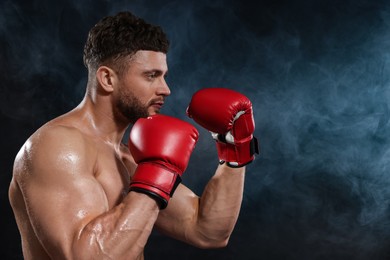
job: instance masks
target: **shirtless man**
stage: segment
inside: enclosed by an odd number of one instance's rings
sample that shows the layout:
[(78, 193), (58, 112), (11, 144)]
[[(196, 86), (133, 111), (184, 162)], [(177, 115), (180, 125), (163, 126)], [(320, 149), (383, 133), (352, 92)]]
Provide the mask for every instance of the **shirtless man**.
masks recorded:
[[(166, 57), (169, 43), (161, 28), (147, 23), (128, 12), (123, 12), (100, 20), (90, 31), (84, 50), (84, 61), (88, 69), (88, 80), (85, 97), (79, 105), (71, 111), (47, 123), (35, 132), (21, 148), (15, 159), (13, 175), (9, 190), (9, 197), (21, 236), (24, 259), (143, 259), (143, 250), (154, 226), (167, 235), (200, 248), (213, 248), (226, 246), (238, 218), (243, 192), (245, 165), (254, 159), (254, 123), (250, 101), (239, 93), (223, 89), (205, 89), (194, 95), (188, 108), (188, 115), (211, 132), (216, 141), (220, 163), (200, 198), (180, 182), (180, 176), (184, 172), (198, 137), (196, 129), (188, 123), (158, 113), (170, 91), (164, 79), (168, 72)], [(123, 136), (129, 124), (133, 124), (128, 145), (122, 143)], [(210, 109), (216, 112), (209, 115)]]

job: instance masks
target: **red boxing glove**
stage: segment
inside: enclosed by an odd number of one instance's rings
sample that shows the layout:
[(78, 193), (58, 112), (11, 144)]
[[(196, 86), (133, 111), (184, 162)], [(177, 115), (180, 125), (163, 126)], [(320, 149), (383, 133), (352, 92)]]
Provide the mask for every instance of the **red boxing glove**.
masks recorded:
[(187, 167), (189, 159), (198, 139), (198, 132), (194, 126), (184, 121), (172, 117), (161, 115), (155, 115), (147, 118), (142, 118), (138, 119), (132, 128), (129, 138), (129, 149), (135, 161), (138, 165), (130, 184), (130, 190), (147, 194), (154, 198), (158, 202), (160, 209), (164, 209), (167, 205), (170, 198), (181, 181), (181, 176)]
[(255, 153), (259, 153), (257, 140), (253, 135), (255, 127), (251, 101), (245, 96), (238, 92), (224, 88), (206, 88), (195, 92), (187, 109), (187, 115), (192, 118), (200, 125), (211, 132), (212, 136), (216, 141), (218, 156), (221, 164), (226, 162), (229, 167), (241, 167), (253, 161)]

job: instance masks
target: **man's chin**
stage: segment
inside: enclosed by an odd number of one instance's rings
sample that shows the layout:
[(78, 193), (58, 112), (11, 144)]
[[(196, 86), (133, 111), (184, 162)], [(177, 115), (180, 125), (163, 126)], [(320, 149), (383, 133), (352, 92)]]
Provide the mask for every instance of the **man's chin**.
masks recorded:
[(148, 116), (152, 116), (158, 114), (160, 114), (160, 110), (154, 110), (150, 112), (149, 111)]
[(133, 124), (139, 119), (142, 118), (146, 118), (152, 115), (149, 113), (146, 114), (142, 115), (138, 115), (137, 117), (132, 120), (130, 120), (130, 123)]

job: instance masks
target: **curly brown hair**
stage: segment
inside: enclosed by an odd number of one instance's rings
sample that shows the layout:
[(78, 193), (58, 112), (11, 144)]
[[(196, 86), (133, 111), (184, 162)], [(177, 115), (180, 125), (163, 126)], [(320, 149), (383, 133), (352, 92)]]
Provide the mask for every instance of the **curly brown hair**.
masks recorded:
[(128, 58), (140, 50), (147, 50), (168, 53), (169, 42), (165, 33), (160, 26), (153, 25), (127, 11), (128, 12), (120, 12), (116, 15), (104, 17), (89, 31), (88, 37), (84, 47), (84, 55), (83, 57), (85, 66), (89, 69), (97, 69), (100, 65), (105, 65), (113, 67), (120, 74), (127, 68), (127, 64), (124, 58)]

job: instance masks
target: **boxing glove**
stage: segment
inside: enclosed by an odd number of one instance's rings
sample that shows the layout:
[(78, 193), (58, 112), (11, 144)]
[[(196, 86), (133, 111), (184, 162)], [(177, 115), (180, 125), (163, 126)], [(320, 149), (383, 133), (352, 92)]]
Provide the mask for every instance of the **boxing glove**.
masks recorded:
[(155, 199), (159, 205), (160, 209), (164, 209), (167, 205), (170, 198), (181, 181), (181, 176), (187, 167), (189, 159), (198, 139), (198, 132), (195, 127), (188, 123), (178, 119), (159, 114), (144, 118), (138, 119), (133, 126), (129, 135), (128, 147), (135, 161), (138, 165), (130, 183), (130, 191), (140, 192), (148, 195)]
[(241, 167), (253, 161), (256, 153), (259, 153), (258, 143), (253, 134), (255, 127), (251, 102), (247, 97), (240, 93), (226, 88), (206, 88), (200, 90), (194, 94), (187, 109), (187, 115), (200, 125), (211, 132), (212, 136), (216, 141), (218, 156), (221, 164), (226, 162), (229, 167)]

